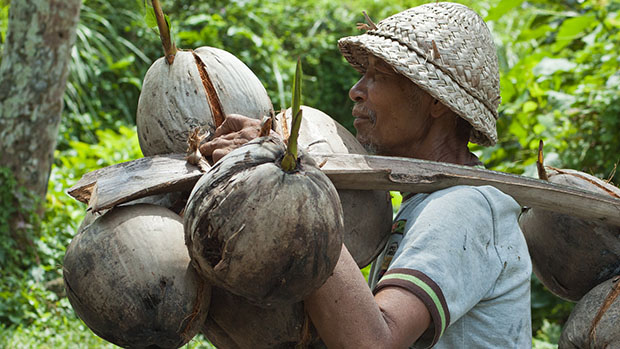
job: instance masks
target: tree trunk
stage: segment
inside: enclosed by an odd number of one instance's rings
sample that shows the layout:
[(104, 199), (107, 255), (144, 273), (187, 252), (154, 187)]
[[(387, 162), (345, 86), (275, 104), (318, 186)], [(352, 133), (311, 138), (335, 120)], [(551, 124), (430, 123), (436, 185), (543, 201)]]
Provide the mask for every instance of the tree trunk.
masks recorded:
[(37, 197), (43, 198), (46, 192), (59, 127), (71, 51), (74, 42), (79, 15), (81, 0), (14, 0), (10, 4), (8, 29), (0, 69), (0, 166), (9, 168), (20, 185), (32, 192)]

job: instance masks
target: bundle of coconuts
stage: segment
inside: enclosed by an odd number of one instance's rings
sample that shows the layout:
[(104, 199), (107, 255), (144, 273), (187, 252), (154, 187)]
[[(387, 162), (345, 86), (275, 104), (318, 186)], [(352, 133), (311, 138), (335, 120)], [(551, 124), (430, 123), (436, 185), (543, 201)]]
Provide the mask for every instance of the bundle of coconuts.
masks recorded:
[[(204, 325), (211, 298), (211, 286), (194, 269), (185, 243), (183, 223), (178, 203), (187, 200), (188, 193), (179, 192), (142, 199), (104, 212), (88, 212), (67, 251), (63, 267), (63, 279), (69, 300), (77, 314), (94, 333), (106, 340), (123, 347), (177, 348), (185, 344), (195, 336)], [(222, 120), (217, 119), (228, 113), (240, 113), (255, 118), (272, 113), (271, 101), (261, 83), (248, 67), (228, 52), (214, 48), (204, 47), (191, 51), (178, 51), (155, 62), (147, 73), (140, 97), (137, 117), (139, 140), (143, 154), (149, 155), (185, 152), (189, 132), (197, 126), (212, 131)], [(153, 1), (157, 14), (158, 6), (158, 1)]]
[[(252, 303), (249, 299), (238, 296), (224, 289), (213, 287), (213, 301), (202, 333), (216, 346), (224, 348), (288, 348), (300, 343), (308, 347), (319, 348), (323, 345), (304, 312), (303, 302), (288, 304), (274, 304), (266, 308), (266, 303)], [(359, 266), (363, 267), (376, 257), (389, 235), (392, 215), (391, 203), (387, 192), (376, 191), (338, 190), (344, 216), (344, 242)], [(302, 105), (303, 116), (297, 143), (306, 150), (314, 154), (350, 153), (362, 155), (366, 152), (352, 134), (326, 114), (317, 109)], [(275, 116), (274, 127), (276, 132), (286, 138), (293, 125), (292, 108)]]
[[(192, 265), (185, 243), (182, 217), (178, 216), (189, 193), (173, 193), (149, 197), (100, 213), (88, 213), (64, 256), (63, 277), (69, 300), (77, 314), (94, 333), (106, 340), (123, 347), (147, 347), (176, 348), (185, 344), (199, 332), (205, 321), (210, 301), (211, 285), (199, 276)], [(186, 150), (189, 131), (195, 126), (215, 128), (214, 113), (207, 100), (219, 101), (219, 112), (244, 112), (253, 117), (259, 117), (259, 112), (249, 113), (253, 109), (265, 114), (270, 113), (271, 103), (262, 85), (248, 67), (229, 53), (215, 48), (203, 47), (195, 51), (179, 52), (173, 65), (162, 59), (156, 61), (147, 74), (141, 93), (137, 118), (141, 150), (146, 155), (164, 154)], [(219, 79), (214, 82), (218, 90), (235, 90), (245, 94), (244, 103), (237, 103), (226, 94), (209, 98), (198, 68), (207, 71), (202, 60), (212, 63), (211, 75)], [(148, 206), (142, 202), (156, 203)], [(200, 105), (202, 109), (190, 109)]]
[(331, 274), (340, 254), (344, 227), (342, 209), (336, 189), (312, 158), (298, 147), (298, 137), (303, 111), (300, 107), (301, 89), (301, 64), (298, 60), (293, 91), (293, 107), (295, 118), (287, 146), (279, 137), (267, 136), (256, 139), (232, 151), (212, 167), (196, 184), (188, 200), (184, 220), (187, 247), (198, 272), (212, 284), (247, 299), (252, 303), (265, 307), (290, 304), (300, 301), (323, 284)]
[[(620, 274), (620, 227), (595, 220), (587, 220), (541, 209), (526, 208), (518, 220), (526, 239), (533, 264), (533, 270), (541, 282), (554, 294), (569, 301), (578, 301), (592, 288), (613, 276)], [(544, 167), (543, 163), (541, 142), (538, 159), (539, 177), (552, 183), (575, 187), (620, 199), (620, 189), (607, 182), (583, 172), (573, 170)]]
[[(63, 276), (69, 299), (77, 314), (95, 334), (115, 344), (125, 347), (154, 347), (173, 348), (183, 346), (201, 329), (209, 328), (207, 318), (213, 284), (220, 296), (213, 301), (214, 309), (226, 309), (231, 300), (244, 309), (254, 309), (258, 320), (261, 307), (269, 307), (270, 318), (287, 320), (268, 322), (272, 338), (264, 343), (302, 343), (303, 328), (311, 328), (300, 301), (329, 277), (338, 259), (343, 237), (343, 216), (339, 196), (332, 184), (309, 155), (296, 149), (297, 141), (289, 138), (289, 147), (279, 138), (260, 138), (235, 151), (211, 168), (197, 150), (204, 139), (196, 130), (196, 126), (213, 132), (227, 114), (237, 113), (256, 118), (273, 114), (271, 103), (261, 83), (243, 63), (225, 51), (205, 47), (190, 51), (172, 51), (165, 47), (166, 56), (154, 63), (147, 73), (140, 98), (137, 119), (140, 148), (148, 156), (188, 151), (188, 161), (207, 172), (190, 193), (173, 193), (144, 198), (103, 212), (88, 213), (65, 256)], [(299, 110), (300, 77), (294, 105)], [(240, 313), (227, 313), (229, 319), (239, 319)], [(302, 118), (300, 110), (296, 123), (297, 135)], [(188, 202), (182, 213), (178, 202)], [(213, 325), (211, 332), (218, 333), (218, 325)], [(291, 333), (283, 342), (282, 333)], [(159, 20), (161, 34), (164, 15)], [(152, 1), (157, 14), (158, 1)], [(252, 336), (246, 336), (245, 343), (250, 343)], [(227, 329), (226, 321), (217, 320)]]

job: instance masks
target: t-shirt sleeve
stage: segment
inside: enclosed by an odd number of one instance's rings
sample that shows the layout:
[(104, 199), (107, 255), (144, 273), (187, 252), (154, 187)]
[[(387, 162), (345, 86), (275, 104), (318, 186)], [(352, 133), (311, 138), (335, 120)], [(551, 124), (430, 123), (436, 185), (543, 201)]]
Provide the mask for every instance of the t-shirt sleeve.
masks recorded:
[(474, 187), (454, 187), (431, 194), (420, 203), (411, 207), (403, 207), (396, 220), (405, 220), (405, 235), (390, 266), (375, 288), (375, 293), (386, 287), (401, 287), (411, 292), (427, 305), (433, 323), (416, 345), (423, 344), (431, 347), (439, 340), (445, 329), (477, 304), (493, 287), (502, 269), (501, 262), (495, 248), (494, 233), (494, 220), (492, 207), (482, 193)]

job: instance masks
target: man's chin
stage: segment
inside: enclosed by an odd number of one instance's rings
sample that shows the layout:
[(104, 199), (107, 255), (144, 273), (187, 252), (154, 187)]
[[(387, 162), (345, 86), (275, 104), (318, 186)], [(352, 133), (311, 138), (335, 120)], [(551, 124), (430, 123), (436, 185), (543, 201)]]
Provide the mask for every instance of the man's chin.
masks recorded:
[(358, 129), (358, 132), (356, 136), (356, 138), (360, 144), (361, 144), (368, 154), (373, 155), (377, 155), (377, 146), (370, 141), (369, 141), (367, 137), (360, 137), (360, 133)]
[(378, 150), (376, 145), (368, 142), (363, 142), (365, 143), (361, 143), (364, 148), (369, 155), (376, 155), (378, 154)]

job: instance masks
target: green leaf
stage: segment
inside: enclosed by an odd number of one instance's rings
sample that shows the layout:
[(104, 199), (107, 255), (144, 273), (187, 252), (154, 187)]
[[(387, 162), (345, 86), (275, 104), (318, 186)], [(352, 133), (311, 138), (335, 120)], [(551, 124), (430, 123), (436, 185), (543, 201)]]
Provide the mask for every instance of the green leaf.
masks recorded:
[[(170, 33), (172, 29), (172, 28), (170, 20), (168, 15), (166, 14), (164, 14), (165, 20), (169, 30)], [(172, 41), (172, 36), (171, 39)]]
[(109, 65), (108, 68), (111, 70), (121, 70), (126, 68), (133, 64), (135, 61), (135, 56), (131, 55), (129, 55)]
[(544, 58), (534, 67), (533, 72), (536, 76), (544, 75), (549, 76), (559, 71), (570, 71), (578, 65), (564, 58)]
[(549, 34), (549, 33), (554, 31), (555, 29), (549, 25), (543, 25), (539, 26), (534, 29), (526, 29), (521, 32), (518, 38), (519, 41), (523, 41), (532, 39), (536, 39), (543, 38)]
[(206, 25), (210, 23), (209, 22), (211, 17), (206, 14), (202, 13), (203, 14), (199, 14), (191, 16), (185, 19), (185, 20), (183, 24), (186, 26)]
[(535, 102), (531, 101), (528, 101), (523, 104), (522, 111), (525, 113), (529, 113), (536, 110), (538, 108), (538, 104)]
[(157, 28), (157, 22), (154, 10), (152, 6), (148, 3), (148, 0), (144, 0), (144, 5), (145, 11), (144, 20), (148, 27), (151, 28)]
[(291, 109), (292, 115), (291, 130), (288, 142), (287, 152), (282, 161), (282, 168), (286, 171), (291, 171), (295, 169), (297, 164), (297, 141), (302, 118), (301, 102), (302, 74), (301, 59), (298, 57), (294, 79), (292, 95), (292, 105)]
[(515, 8), (523, 3), (523, 0), (501, 0), (498, 5), (490, 9), (485, 21), (494, 21), (500, 19), (504, 15)]
[(568, 19), (563, 22), (558, 31), (556, 38), (556, 42), (554, 46), (554, 51), (558, 51), (570, 44), (573, 40), (586, 34), (588, 29), (597, 22), (594, 15), (588, 15), (584, 16), (580, 16)]
[(302, 70), (301, 61), (298, 57), (294, 79), (292, 99), (292, 108), (293, 116), (296, 116), (300, 110), (301, 102), (301, 78), (303, 73)]
[(512, 123), (511, 121), (509, 128), (509, 132), (518, 138), (519, 142), (523, 145), (527, 138), (527, 132), (519, 122), (517, 122), (513, 121)]
[(540, 124), (536, 124), (535, 126), (534, 124), (533, 130), (536, 135), (540, 134), (546, 130), (546, 127), (544, 125)]

